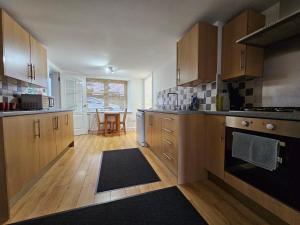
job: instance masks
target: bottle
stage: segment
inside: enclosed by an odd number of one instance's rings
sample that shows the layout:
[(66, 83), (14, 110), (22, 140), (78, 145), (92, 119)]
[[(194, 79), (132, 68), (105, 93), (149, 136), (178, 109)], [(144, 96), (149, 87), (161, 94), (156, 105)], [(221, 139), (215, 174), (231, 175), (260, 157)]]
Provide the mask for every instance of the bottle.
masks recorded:
[(229, 111), (230, 109), (230, 101), (228, 92), (225, 90), (223, 90), (221, 95), (222, 97), (222, 111)]

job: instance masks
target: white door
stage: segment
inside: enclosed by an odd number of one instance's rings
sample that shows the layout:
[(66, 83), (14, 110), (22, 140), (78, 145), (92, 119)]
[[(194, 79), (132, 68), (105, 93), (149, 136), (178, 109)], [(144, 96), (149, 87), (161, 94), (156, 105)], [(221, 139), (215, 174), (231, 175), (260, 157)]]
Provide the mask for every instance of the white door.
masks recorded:
[(86, 93), (85, 89), (86, 83), (86, 78), (81, 76), (63, 74), (61, 77), (61, 88), (62, 98), (61, 100), (62, 108), (67, 109), (72, 109), (74, 117), (74, 134), (77, 135), (88, 134), (88, 120), (87, 116)]

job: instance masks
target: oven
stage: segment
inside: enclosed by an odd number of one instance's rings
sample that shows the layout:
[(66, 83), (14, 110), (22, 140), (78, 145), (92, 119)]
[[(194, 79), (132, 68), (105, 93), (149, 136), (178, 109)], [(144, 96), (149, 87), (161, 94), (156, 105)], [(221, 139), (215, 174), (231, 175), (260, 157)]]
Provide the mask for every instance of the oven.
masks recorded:
[[(260, 190), (291, 207), (299, 211), (300, 209), (300, 195), (299, 193), (300, 187), (300, 122), (279, 120), (274, 120), (253, 118), (235, 117), (227, 116), (226, 121), (225, 158), (225, 171)], [(277, 168), (271, 171), (239, 158), (233, 156), (233, 139), (235, 133), (252, 135), (256, 136), (269, 138), (277, 140), (279, 144), (277, 155)]]

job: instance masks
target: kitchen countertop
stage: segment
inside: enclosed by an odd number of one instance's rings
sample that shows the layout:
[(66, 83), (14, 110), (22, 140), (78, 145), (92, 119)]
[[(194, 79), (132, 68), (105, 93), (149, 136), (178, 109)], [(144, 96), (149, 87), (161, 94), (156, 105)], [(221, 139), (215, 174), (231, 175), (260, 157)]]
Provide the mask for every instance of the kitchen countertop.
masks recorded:
[(181, 115), (198, 114), (218, 115), (231, 116), (244, 117), (257, 118), (276, 119), (283, 120), (300, 121), (300, 112), (268, 112), (248, 111), (193, 111), (173, 110), (152, 109), (139, 109), (139, 111), (151, 112), (166, 113)]
[(74, 110), (66, 109), (51, 109), (47, 110), (40, 110), (24, 111), (12, 111), (2, 112), (0, 113), (0, 117), (8, 117), (17, 116), (28, 115), (41, 114), (52, 113), (63, 112), (72, 111)]

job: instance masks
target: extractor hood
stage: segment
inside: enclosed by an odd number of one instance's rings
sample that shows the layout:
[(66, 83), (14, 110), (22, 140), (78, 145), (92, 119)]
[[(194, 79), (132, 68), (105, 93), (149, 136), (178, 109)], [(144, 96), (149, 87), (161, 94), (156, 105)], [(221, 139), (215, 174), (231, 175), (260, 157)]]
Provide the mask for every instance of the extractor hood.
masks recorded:
[[(236, 41), (236, 43), (246, 44), (259, 47), (267, 47), (270, 45), (283, 40), (290, 38), (299, 34), (300, 34), (300, 10), (298, 7), (298, 10), (294, 11), (294, 12), (287, 15), (272, 23)], [(280, 1), (282, 2), (279, 4), (283, 4), (283, 2), (287, 1), (288, 3), (288, 0), (284, 0), (286, 1)], [(280, 15), (283, 15), (282, 11)], [(297, 0), (299, 4), (300, 1)]]

